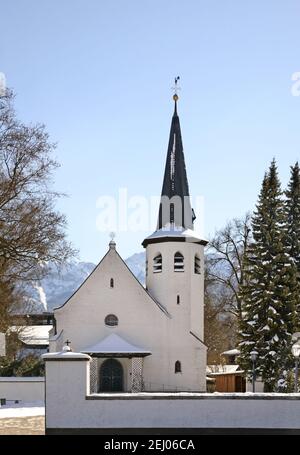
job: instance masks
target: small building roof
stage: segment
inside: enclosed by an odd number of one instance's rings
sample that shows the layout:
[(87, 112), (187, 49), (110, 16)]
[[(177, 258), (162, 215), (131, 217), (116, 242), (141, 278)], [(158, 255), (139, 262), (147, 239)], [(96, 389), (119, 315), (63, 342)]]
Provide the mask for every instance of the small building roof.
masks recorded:
[(222, 352), (222, 355), (229, 356), (239, 355), (240, 353), (241, 352), (237, 349), (233, 349), (226, 351)]
[(145, 349), (134, 345), (124, 339), (116, 334), (114, 333), (109, 335), (100, 341), (93, 345), (81, 350), (81, 352), (85, 353), (90, 354), (95, 357), (105, 357), (109, 356), (128, 357), (143, 357), (151, 354), (151, 351)]
[(53, 326), (51, 325), (32, 325), (28, 326), (11, 326), (10, 331), (18, 333), (18, 337), (24, 344), (29, 346), (38, 345), (45, 345), (43, 346), (49, 345), (49, 333)]
[(243, 372), (238, 368), (241, 368), (237, 365), (208, 365), (206, 369), (206, 374), (211, 375), (230, 374), (239, 373)]

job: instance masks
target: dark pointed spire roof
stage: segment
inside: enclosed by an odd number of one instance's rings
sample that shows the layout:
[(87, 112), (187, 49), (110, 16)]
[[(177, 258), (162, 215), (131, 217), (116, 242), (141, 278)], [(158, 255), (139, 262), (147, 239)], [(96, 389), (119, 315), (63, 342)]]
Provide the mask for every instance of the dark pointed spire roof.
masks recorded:
[[(190, 204), (189, 190), (185, 163), (179, 117), (177, 111), (177, 105), (178, 97), (176, 93), (173, 97), (175, 103), (174, 108), (174, 113), (172, 119), (169, 140), (166, 163), (162, 189), (158, 225), (158, 230), (167, 225), (172, 225), (180, 226), (187, 229), (193, 229), (193, 222), (195, 218), (193, 211)], [(175, 211), (172, 207), (172, 197), (175, 205)], [(164, 211), (164, 201), (166, 201), (166, 208)], [(171, 209), (167, 204), (168, 199)], [(176, 206), (176, 200), (178, 203)]]
[(177, 111), (177, 103), (178, 99), (177, 92), (177, 83), (179, 78), (175, 78), (175, 93), (173, 97), (175, 103), (170, 132), (166, 163), (160, 204), (158, 222), (156, 231), (146, 238), (141, 244), (146, 248), (149, 244), (167, 242), (189, 242), (203, 245), (207, 245), (207, 240), (203, 239), (194, 229), (193, 223), (195, 219), (194, 211), (191, 207), (186, 169), (185, 164), (179, 117)]
[(170, 197), (170, 198), (175, 195), (184, 196), (189, 196), (189, 192), (183, 148), (179, 116), (177, 113), (177, 100), (175, 100), (175, 107), (171, 125), (169, 140), (166, 163), (163, 183), (162, 192), (161, 194)]

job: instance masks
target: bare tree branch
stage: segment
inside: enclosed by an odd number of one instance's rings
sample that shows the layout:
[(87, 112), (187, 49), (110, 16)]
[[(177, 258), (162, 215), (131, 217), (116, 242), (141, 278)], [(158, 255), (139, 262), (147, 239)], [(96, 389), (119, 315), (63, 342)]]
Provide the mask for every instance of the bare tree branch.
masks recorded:
[[(15, 293), (16, 288), (20, 288), (20, 283), (41, 278), (47, 269), (40, 265), (51, 261), (59, 265), (74, 255), (75, 251), (67, 241), (65, 233), (66, 225), (65, 216), (58, 212), (55, 208), (56, 203), (61, 194), (54, 191), (51, 186), (53, 173), (59, 164), (52, 158), (56, 146), (49, 141), (49, 137), (43, 125), (25, 125), (17, 120), (13, 106), (14, 96), (12, 92), (7, 90), (5, 96), (0, 96), (0, 297), (2, 292), (6, 297), (2, 302), (10, 302), (9, 293)], [(3, 309), (7, 304), (0, 302), (0, 316), (3, 317)]]
[(225, 228), (217, 232), (215, 236), (209, 241), (208, 260), (210, 264), (209, 271), (209, 275), (212, 280), (221, 284), (229, 293), (230, 297), (228, 300), (228, 311), (240, 318), (241, 314), (241, 301), (239, 295), (239, 288), (244, 283), (243, 264), (243, 260), (244, 254), (251, 240), (251, 229), (250, 227), (251, 217), (248, 212), (242, 219), (235, 219), (228, 223)]

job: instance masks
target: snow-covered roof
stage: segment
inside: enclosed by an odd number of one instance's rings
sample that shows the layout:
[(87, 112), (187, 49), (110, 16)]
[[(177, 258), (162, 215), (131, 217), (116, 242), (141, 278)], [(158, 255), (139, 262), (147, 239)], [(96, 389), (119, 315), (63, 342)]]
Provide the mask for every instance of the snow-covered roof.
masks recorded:
[(19, 333), (18, 334), (19, 339), (25, 344), (28, 345), (49, 345), (49, 333), (53, 326), (51, 325), (36, 325), (28, 326), (14, 326), (10, 327), (10, 331)]
[(99, 354), (106, 355), (115, 355), (126, 356), (130, 355), (143, 356), (150, 355), (151, 351), (145, 349), (134, 345), (124, 339), (116, 334), (111, 334), (93, 345), (81, 350), (81, 352), (95, 355)]
[(151, 243), (153, 241), (158, 240), (161, 238), (176, 238), (176, 239), (180, 238), (184, 241), (195, 243), (203, 243), (207, 245), (208, 241), (202, 238), (196, 231), (189, 229), (185, 229), (180, 227), (172, 228), (166, 227), (155, 231), (149, 236), (144, 240), (143, 244)]
[(209, 374), (213, 375), (222, 374), (232, 374), (237, 372), (240, 373), (243, 371), (239, 370), (239, 366), (237, 365), (208, 365), (206, 369), (206, 373)]
[(233, 349), (226, 351), (222, 352), (222, 355), (228, 356), (239, 355), (240, 353), (241, 352), (237, 349)]
[(70, 348), (66, 345), (63, 350), (59, 352), (47, 353), (42, 355), (42, 359), (46, 361), (50, 359), (51, 360), (55, 360), (53, 359), (65, 361), (66, 360), (72, 360), (76, 359), (83, 360), (87, 361), (92, 359), (88, 355), (83, 353), (73, 352), (71, 350), (67, 350)]

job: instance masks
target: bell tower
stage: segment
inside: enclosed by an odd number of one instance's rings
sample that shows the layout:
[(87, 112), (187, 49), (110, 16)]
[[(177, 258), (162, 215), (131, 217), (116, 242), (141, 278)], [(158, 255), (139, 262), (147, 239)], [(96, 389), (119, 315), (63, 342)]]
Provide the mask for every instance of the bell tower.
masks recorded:
[(146, 249), (146, 284), (148, 292), (164, 306), (171, 316), (179, 337), (181, 332), (189, 332), (202, 341), (204, 336), (203, 322), (204, 316), (204, 248), (207, 242), (194, 231), (194, 225), (195, 215), (191, 205), (183, 148), (179, 116), (177, 110), (178, 97), (177, 92), (177, 84), (178, 78), (175, 79), (174, 110), (171, 124), (166, 162), (156, 231), (144, 240), (142, 244)]

